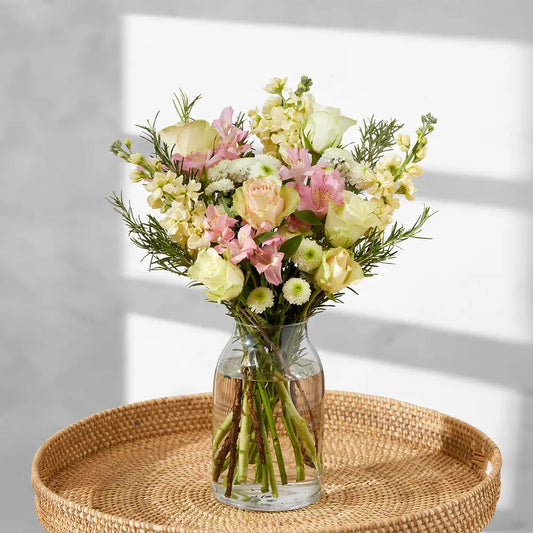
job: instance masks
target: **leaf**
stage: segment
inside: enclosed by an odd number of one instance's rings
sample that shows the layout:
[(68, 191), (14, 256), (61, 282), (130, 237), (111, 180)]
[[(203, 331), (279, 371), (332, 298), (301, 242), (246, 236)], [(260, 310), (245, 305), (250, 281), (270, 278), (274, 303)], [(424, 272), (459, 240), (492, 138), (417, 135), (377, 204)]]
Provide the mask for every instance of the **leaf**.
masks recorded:
[(226, 199), (223, 197), (221, 197), (221, 202), (223, 206), (224, 210), (227, 215), (231, 217), (233, 213), (232, 213), (231, 209), (228, 205)]
[(280, 247), (279, 250), (285, 254), (283, 258), (287, 259), (293, 256), (300, 246), (304, 236), (300, 234), (293, 237), (284, 242)]
[(270, 231), (270, 232), (261, 233), (254, 238), (254, 241), (257, 243), (255, 244), (260, 244), (266, 240), (272, 237), (276, 234), (274, 231)]
[(308, 224), (313, 225), (322, 225), (322, 222), (314, 212), (310, 210), (301, 210), (303, 211), (298, 211), (293, 214), (300, 220)]

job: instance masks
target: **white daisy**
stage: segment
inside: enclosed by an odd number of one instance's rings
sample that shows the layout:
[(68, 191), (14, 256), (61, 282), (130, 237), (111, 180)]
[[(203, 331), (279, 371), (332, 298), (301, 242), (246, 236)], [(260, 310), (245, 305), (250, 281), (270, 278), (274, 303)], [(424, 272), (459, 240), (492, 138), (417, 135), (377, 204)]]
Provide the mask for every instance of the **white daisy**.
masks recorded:
[(290, 278), (283, 286), (283, 294), (286, 300), (290, 303), (296, 305), (301, 305), (308, 301), (311, 295), (311, 288), (309, 284), (306, 280), (299, 278)]
[(309, 238), (304, 238), (298, 249), (292, 257), (292, 261), (296, 264), (299, 269), (304, 272), (311, 272), (320, 266), (323, 251), (321, 246), (313, 240)]
[(250, 309), (254, 312), (260, 314), (266, 310), (274, 305), (274, 295), (272, 290), (268, 288), (264, 287), (259, 287), (252, 290), (249, 295), (247, 299), (247, 304)]
[(249, 177), (255, 178), (256, 177), (261, 177), (273, 175), (278, 175), (281, 164), (279, 160), (272, 156), (268, 155), (260, 155), (250, 159)]

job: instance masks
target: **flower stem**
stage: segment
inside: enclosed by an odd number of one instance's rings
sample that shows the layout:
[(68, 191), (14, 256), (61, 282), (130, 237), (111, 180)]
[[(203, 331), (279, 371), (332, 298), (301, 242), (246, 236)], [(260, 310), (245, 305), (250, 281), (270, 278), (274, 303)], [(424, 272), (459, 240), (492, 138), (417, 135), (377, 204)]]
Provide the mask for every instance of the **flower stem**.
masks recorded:
[(279, 496), (276, 482), (268, 438), (268, 428), (264, 420), (263, 412), (261, 408), (261, 401), (260, 396), (256, 395), (255, 397), (256, 403), (256, 413), (257, 413), (263, 442), (265, 458), (265, 468), (263, 474), (263, 483), (262, 492), (267, 492), (268, 490), (269, 480), (272, 496), (276, 498)]
[(249, 457), (249, 452), (251, 425), (251, 420), (249, 406), (247, 398), (247, 391), (250, 385), (250, 382), (245, 382), (242, 398), (242, 407), (239, 438), (239, 452), (237, 470), (237, 481), (244, 484), (247, 480), (247, 476)]
[(297, 475), (296, 482), (305, 480), (305, 468), (303, 464), (302, 451), (291, 420), (287, 414), (287, 410), (285, 404), (282, 407), (283, 419), (286, 430), (294, 451), (296, 466)]
[(273, 415), (270, 404), (270, 402), (263, 384), (257, 383), (258, 388), (263, 404), (265, 413), (272, 436), (273, 445), (276, 456), (281, 482), (283, 485), (287, 484), (287, 477), (282, 453)]
[(262, 478), (263, 466), (260, 459), (260, 455), (258, 454), (257, 454), (255, 462), (255, 482), (258, 483), (262, 482)]
[(217, 482), (221, 473), (226, 469), (229, 464), (229, 456), (226, 460), (226, 457), (231, 447), (231, 440), (230, 436), (227, 436), (219, 451), (218, 455), (215, 458), (213, 466), (213, 481)]
[(213, 445), (212, 449), (213, 455), (214, 455), (220, 444), (231, 428), (233, 416), (233, 412), (230, 412), (226, 417), (222, 424), (218, 429), (213, 441)]
[(286, 379), (282, 381), (275, 381), (274, 383), (280, 397), (282, 403), (285, 407), (287, 416), (290, 418), (297, 433), (301, 439), (305, 449), (313, 460), (317, 469), (321, 469), (321, 464), (313, 438), (310, 433), (305, 420), (298, 412), (292, 401), (292, 399), (286, 385)]
[(242, 408), (242, 380), (238, 379), (234, 379), (235, 387), (235, 393), (232, 411), (233, 413), (233, 421), (230, 434), (229, 432), (230, 444), (230, 461), (227, 474), (227, 484), (225, 494), (226, 497), (230, 497), (232, 491), (234, 471), (235, 471), (237, 451), (237, 442), (239, 430), (241, 410)]

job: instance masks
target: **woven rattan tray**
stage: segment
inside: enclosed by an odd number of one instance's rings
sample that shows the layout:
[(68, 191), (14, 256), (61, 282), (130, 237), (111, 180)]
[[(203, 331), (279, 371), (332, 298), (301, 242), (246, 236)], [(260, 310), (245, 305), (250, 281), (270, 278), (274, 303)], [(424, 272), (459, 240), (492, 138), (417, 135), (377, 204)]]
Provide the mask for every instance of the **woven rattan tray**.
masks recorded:
[(115, 532), (257, 532), (323, 532), (414, 533), (451, 532), (472, 533), (481, 531), (493, 516), (499, 495), (501, 459), (499, 450), (489, 438), (471, 426), (437, 412), (389, 399), (343, 392), (327, 392), (324, 452), (324, 495), (318, 502), (304, 509), (279, 513), (266, 513), (243, 511), (219, 503), (211, 494), (210, 470), (211, 396), (207, 394), (169, 398), (129, 405), (94, 415), (57, 433), (40, 448), (33, 462), (32, 481), (36, 496), (37, 514), (45, 530), (56, 533)]

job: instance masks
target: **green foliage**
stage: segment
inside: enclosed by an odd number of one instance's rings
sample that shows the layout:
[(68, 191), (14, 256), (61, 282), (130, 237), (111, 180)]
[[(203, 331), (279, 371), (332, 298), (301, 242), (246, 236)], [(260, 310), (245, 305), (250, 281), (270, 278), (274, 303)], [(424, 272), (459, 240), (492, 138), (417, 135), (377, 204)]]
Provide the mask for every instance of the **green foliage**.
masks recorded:
[(302, 221), (306, 223), (314, 226), (318, 226), (322, 225), (322, 221), (318, 217), (312, 210), (304, 210), (300, 211), (296, 211), (294, 214), (295, 217)]
[(202, 97), (199, 93), (192, 101), (189, 101), (188, 97), (180, 87), (178, 96), (175, 92), (174, 95), (173, 104), (179, 117), (182, 122), (188, 122), (193, 120), (190, 115), (192, 110), (194, 106)]
[(141, 138), (151, 143), (154, 148), (153, 156), (159, 159), (164, 166), (177, 170), (172, 159), (172, 146), (168, 146), (166, 142), (162, 142), (155, 128), (155, 126), (159, 113), (158, 112), (151, 123), (147, 119), (147, 125), (136, 125), (141, 131)]
[(359, 144), (354, 147), (353, 154), (356, 161), (361, 162), (365, 161), (369, 163), (373, 168), (383, 154), (391, 150), (395, 143), (395, 134), (404, 126), (395, 119), (377, 121), (373, 116), (363, 121), (363, 126), (359, 127), (360, 135), (360, 139)]
[(387, 236), (376, 229), (372, 230), (370, 234), (361, 238), (355, 245), (354, 253), (355, 259), (361, 266), (365, 276), (372, 276), (371, 271), (381, 263), (390, 263), (395, 257), (400, 248), (399, 244), (410, 238), (425, 239), (428, 238), (419, 236), (422, 227), (433, 214), (428, 206), (424, 208), (421, 214), (410, 228), (405, 228), (395, 222), (389, 231)]
[(266, 240), (276, 235), (276, 232), (272, 231), (267, 232), (257, 235), (253, 240), (257, 243), (255, 244), (260, 244)]
[(146, 251), (146, 257), (149, 257), (149, 270), (164, 270), (181, 275), (186, 275), (188, 267), (192, 265), (194, 261), (192, 257), (177, 244), (171, 240), (166, 231), (154, 217), (149, 215), (146, 222), (139, 217), (136, 218), (130, 205), (126, 206), (121, 195), (114, 193), (107, 199), (121, 216), (126, 225), (130, 239), (138, 247)]
[(245, 126), (246, 114), (242, 112), (239, 112), (233, 123), (234, 126), (240, 129), (244, 129)]
[(284, 253), (284, 259), (287, 259), (293, 256), (298, 249), (303, 239), (303, 235), (300, 234), (293, 237), (284, 242), (279, 248), (279, 251)]

